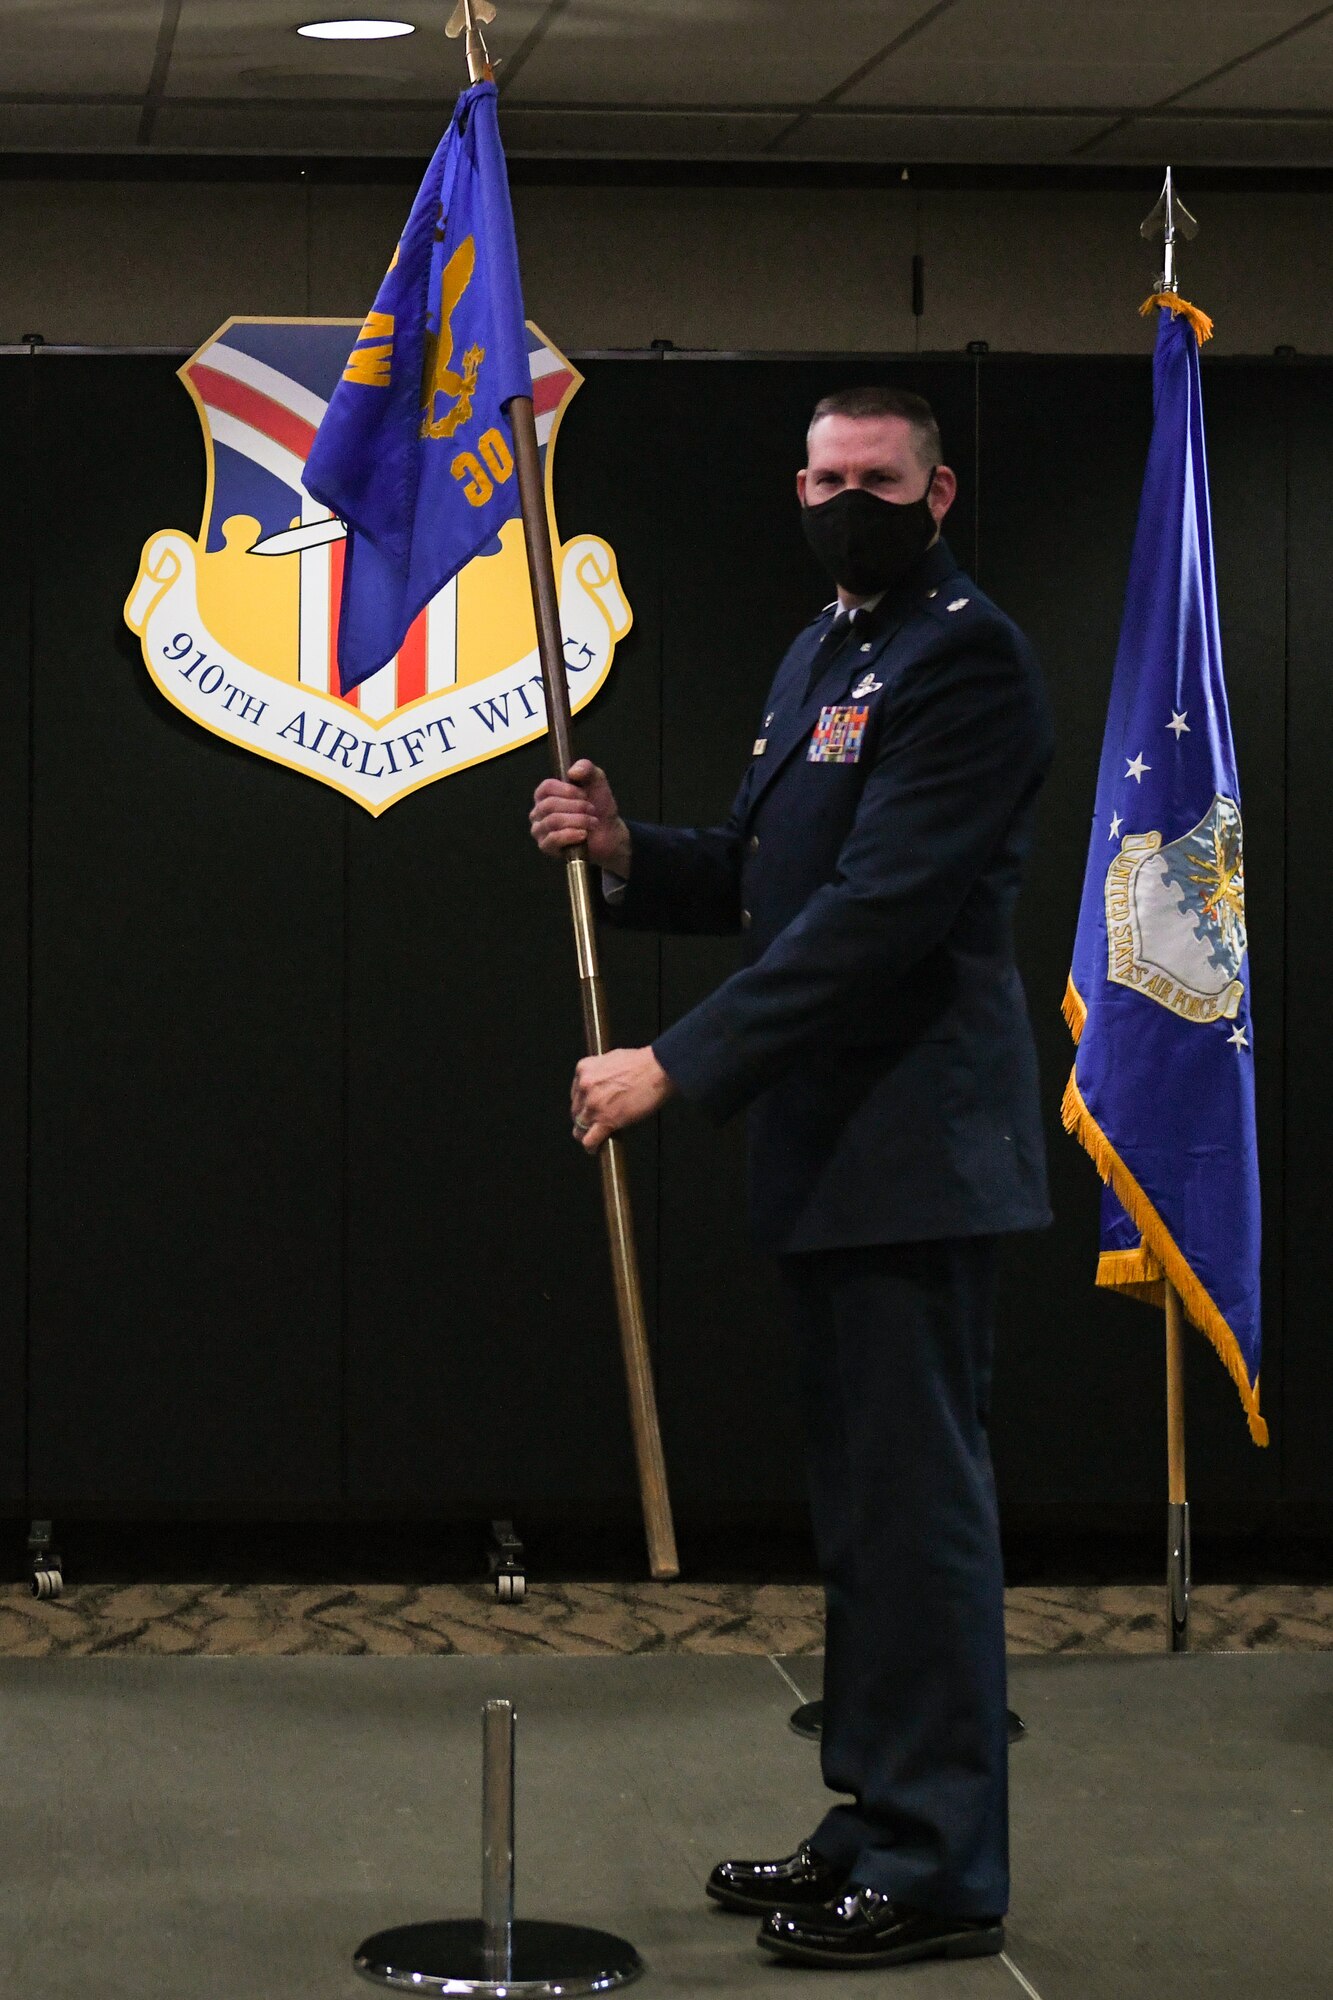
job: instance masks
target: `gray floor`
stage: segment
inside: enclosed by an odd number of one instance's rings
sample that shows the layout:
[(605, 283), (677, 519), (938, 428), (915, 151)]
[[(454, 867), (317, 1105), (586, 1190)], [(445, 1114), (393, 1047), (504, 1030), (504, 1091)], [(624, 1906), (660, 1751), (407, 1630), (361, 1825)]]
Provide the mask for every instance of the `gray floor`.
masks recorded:
[(1030, 1729), (1013, 1758), (1016, 1897), (1006, 1959), (862, 1975), (797, 1974), (758, 1956), (749, 1923), (704, 1906), (699, 1884), (720, 1855), (780, 1851), (808, 1828), (819, 1800), (814, 1752), (785, 1729), (794, 1692), (817, 1693), (818, 1661), (744, 1658), (85, 1659), (0, 1661), (0, 1871), (0, 1993), (24, 2000), (337, 2000), (371, 1992), (349, 1969), (352, 1946), (379, 1926), (476, 1908), (479, 1703), (508, 1692), (520, 1704), (519, 1911), (622, 1929), (650, 1962), (644, 1994), (861, 1993), (887, 1988), (909, 2000), (1176, 2000), (1329, 1995), (1329, 1894), (1333, 1849), (1333, 1655), (1017, 1662), (1011, 1692)]

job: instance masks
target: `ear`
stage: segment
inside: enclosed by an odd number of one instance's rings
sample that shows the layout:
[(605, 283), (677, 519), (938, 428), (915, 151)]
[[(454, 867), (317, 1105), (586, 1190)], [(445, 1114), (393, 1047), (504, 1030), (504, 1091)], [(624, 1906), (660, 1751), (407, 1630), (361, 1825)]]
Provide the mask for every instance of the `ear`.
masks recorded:
[(804, 507), (805, 501), (807, 478), (807, 470), (803, 468), (798, 471), (796, 479), (798, 502)]
[(952, 469), (946, 466), (940, 466), (936, 470), (928, 500), (929, 510), (937, 525), (941, 525), (957, 496), (957, 479)]

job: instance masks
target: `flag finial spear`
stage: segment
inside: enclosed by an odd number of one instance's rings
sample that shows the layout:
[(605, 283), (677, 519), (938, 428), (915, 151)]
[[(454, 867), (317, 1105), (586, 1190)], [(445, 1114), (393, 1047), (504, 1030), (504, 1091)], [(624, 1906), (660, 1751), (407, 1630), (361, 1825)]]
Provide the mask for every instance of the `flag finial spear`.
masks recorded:
[(466, 32), (465, 48), (471, 83), (493, 79), (493, 70), (480, 24), (490, 23), (496, 19), (496, 9), (491, 0), (458, 0), (458, 4), (446, 27), (447, 37), (455, 39)]
[(1148, 240), (1160, 235), (1164, 240), (1164, 266), (1159, 290), (1174, 292), (1178, 290), (1175, 247), (1178, 237), (1190, 241), (1197, 235), (1198, 223), (1174, 191), (1172, 167), (1168, 166), (1161, 195), (1154, 209), (1141, 225), (1139, 235)]

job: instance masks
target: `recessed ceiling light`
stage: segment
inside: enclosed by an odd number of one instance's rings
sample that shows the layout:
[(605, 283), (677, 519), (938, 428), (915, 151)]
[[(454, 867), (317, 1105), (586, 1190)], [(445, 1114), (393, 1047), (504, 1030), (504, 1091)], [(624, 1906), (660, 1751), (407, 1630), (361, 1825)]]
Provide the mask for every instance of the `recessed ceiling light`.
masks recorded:
[(366, 40), (396, 38), (416, 32), (414, 24), (401, 21), (351, 18), (313, 22), (299, 26), (296, 33), (309, 38), (332, 40)]

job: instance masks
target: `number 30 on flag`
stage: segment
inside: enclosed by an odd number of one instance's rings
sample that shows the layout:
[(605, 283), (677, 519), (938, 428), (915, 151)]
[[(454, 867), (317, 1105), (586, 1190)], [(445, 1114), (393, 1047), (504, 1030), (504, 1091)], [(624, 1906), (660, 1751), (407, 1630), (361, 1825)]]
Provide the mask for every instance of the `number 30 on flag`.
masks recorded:
[(460, 452), (453, 460), (450, 469), (453, 476), (462, 486), (467, 502), (474, 507), (482, 507), (491, 499), (495, 486), (504, 484), (513, 474), (514, 462), (506, 440), (497, 428), (491, 428), (480, 436), (477, 449), (480, 457), (469, 451)]

